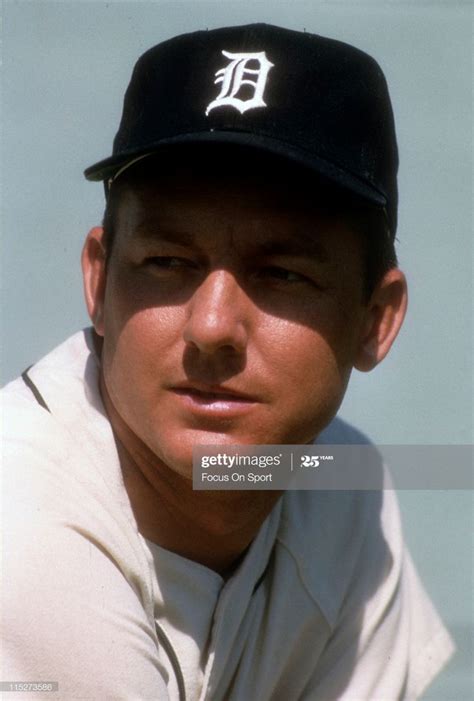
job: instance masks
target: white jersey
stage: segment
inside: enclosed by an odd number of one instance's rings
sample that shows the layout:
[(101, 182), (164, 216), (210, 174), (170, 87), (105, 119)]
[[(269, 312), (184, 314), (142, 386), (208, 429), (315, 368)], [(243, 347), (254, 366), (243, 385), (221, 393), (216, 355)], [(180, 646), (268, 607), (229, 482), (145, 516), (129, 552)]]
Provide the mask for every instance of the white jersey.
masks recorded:
[[(218, 573), (149, 542), (138, 531), (123, 480), (112, 431), (98, 391), (99, 360), (94, 353), (90, 329), (75, 335), (30, 369), (31, 387), (19, 378), (2, 390), (4, 419), (3, 462), (4, 527), (3, 536), (3, 659), (2, 680), (58, 681), (55, 699), (211, 701), (388, 701), (418, 698), (452, 653), (453, 644), (420, 583), (402, 539), (396, 496), (392, 488), (376, 491), (286, 492), (272, 510), (234, 574), (226, 582)], [(320, 438), (330, 443), (361, 443), (361, 434), (337, 418)], [(23, 698), (45, 698), (40, 692)]]

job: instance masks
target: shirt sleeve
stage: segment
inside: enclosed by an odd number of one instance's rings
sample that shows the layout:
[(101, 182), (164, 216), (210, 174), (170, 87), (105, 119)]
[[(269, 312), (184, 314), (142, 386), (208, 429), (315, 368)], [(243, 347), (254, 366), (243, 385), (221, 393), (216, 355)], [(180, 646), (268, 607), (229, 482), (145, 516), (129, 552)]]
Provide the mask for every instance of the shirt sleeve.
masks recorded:
[[(332, 634), (319, 661), (313, 678), (302, 697), (301, 701), (400, 701), (413, 701), (419, 698), (453, 653), (455, 647), (419, 579), (409, 553), (403, 543), (397, 499), (393, 488), (382, 491), (383, 508), (380, 515), (383, 535), (383, 540), (374, 538), (369, 519), (365, 537), (345, 600)], [(379, 572), (377, 586), (373, 581), (375, 571)], [(367, 600), (367, 590), (372, 592)]]
[[(159, 701), (168, 699), (167, 673), (161, 661), (154, 626), (145, 610), (136, 587), (110, 543), (104, 523), (107, 513), (81, 481), (73, 478), (79, 468), (87, 472), (88, 464), (77, 465), (59, 430), (55, 431), (47, 414), (41, 409), (42, 414), (36, 416), (36, 440), (24, 439), (15, 425), (3, 443), (3, 454), (2, 611), (2, 680), (22, 682), (52, 681), (59, 683), (54, 698), (63, 701), (74, 699), (152, 699)], [(44, 693), (28, 694), (28, 699), (44, 698)], [(18, 694), (5, 692), (3, 699), (16, 698)]]

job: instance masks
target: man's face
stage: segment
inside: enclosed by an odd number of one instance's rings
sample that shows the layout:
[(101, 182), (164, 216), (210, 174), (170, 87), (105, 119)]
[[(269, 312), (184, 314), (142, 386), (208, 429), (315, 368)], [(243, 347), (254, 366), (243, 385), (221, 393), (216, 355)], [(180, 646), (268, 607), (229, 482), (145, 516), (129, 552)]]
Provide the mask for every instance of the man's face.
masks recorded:
[(362, 247), (358, 237), (346, 224), (326, 215), (313, 205), (276, 183), (264, 188), (260, 182), (213, 178), (194, 179), (184, 172), (124, 190), (119, 209), (116, 234), (106, 274), (105, 294), (100, 301), (103, 321), (95, 327), (103, 337), (102, 363), (104, 380), (112, 405), (134, 435), (160, 459), (181, 474), (191, 476), (192, 448), (198, 444), (299, 444), (311, 441), (334, 416), (343, 397), (359, 344), (365, 309), (362, 298)]

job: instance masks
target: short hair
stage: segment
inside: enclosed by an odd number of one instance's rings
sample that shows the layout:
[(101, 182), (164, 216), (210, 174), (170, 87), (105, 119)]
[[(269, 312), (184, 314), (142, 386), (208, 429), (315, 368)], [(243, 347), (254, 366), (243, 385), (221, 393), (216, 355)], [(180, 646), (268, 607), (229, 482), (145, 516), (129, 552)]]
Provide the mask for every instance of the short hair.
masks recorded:
[(166, 173), (184, 166), (189, 167), (198, 176), (225, 172), (225, 166), (232, 162), (232, 175), (245, 177), (249, 172), (261, 174), (262, 182), (268, 183), (269, 178), (275, 178), (281, 183), (283, 174), (289, 187), (303, 197), (307, 193), (310, 203), (314, 198), (314, 191), (319, 192), (318, 205), (326, 213), (342, 219), (354, 231), (359, 235), (362, 243), (363, 271), (363, 301), (367, 304), (375, 288), (386, 272), (398, 265), (393, 236), (384, 210), (320, 178), (302, 166), (289, 163), (280, 156), (264, 155), (254, 149), (226, 145), (206, 144), (197, 144), (164, 149), (157, 155), (148, 157), (134, 164), (121, 174), (108, 190), (103, 222), (106, 263), (109, 261), (117, 228), (119, 204), (126, 189), (152, 180), (159, 173)]

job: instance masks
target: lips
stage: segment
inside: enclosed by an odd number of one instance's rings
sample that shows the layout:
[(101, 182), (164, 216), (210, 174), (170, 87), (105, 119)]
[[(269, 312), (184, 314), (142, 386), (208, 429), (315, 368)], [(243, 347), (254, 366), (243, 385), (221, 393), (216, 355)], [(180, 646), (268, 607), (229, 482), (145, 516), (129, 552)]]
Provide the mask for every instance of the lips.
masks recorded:
[(257, 397), (226, 386), (218, 385), (210, 385), (198, 383), (181, 383), (170, 388), (178, 394), (184, 394), (192, 395), (199, 399), (210, 401), (233, 401), (254, 402), (258, 401)]
[(176, 397), (183, 408), (193, 413), (227, 417), (231, 415), (244, 413), (248, 411), (259, 401), (257, 397), (225, 386), (182, 383), (169, 388)]

